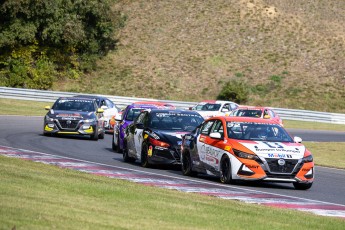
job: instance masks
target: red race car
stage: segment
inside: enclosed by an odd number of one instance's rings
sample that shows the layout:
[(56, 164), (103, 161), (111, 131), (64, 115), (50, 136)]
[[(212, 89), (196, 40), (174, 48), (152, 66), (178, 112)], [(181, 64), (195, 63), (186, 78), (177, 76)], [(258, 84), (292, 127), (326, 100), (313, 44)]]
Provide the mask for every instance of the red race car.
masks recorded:
[(239, 106), (237, 109), (231, 112), (230, 116), (249, 117), (268, 119), (269, 119), (278, 123), (283, 126), (283, 122), (282, 120), (277, 113), (275, 113), (272, 109), (268, 107), (248, 106)]

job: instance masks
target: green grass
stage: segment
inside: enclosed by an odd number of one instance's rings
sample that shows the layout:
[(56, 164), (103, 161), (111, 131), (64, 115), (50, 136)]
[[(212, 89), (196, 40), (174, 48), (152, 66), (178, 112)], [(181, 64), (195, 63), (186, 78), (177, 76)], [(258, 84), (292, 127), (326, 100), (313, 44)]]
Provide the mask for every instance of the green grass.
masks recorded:
[(317, 122), (300, 121), (290, 120), (283, 120), (284, 126), (286, 128), (304, 129), (315, 130), (326, 130), (337, 131), (341, 131), (345, 132), (345, 125), (341, 124), (336, 124)]
[(345, 169), (345, 142), (303, 142), (304, 145), (312, 152), (314, 159), (316, 165), (331, 167), (336, 168), (340, 168)]
[(12, 115), (33, 116), (43, 116), (48, 112), (45, 110), (45, 106), (52, 106), (53, 102), (38, 102), (26, 100), (19, 100), (0, 98), (0, 115)]
[(317, 216), (309, 213), (283, 209), (272, 208), (235, 201), (225, 200), (196, 194), (192, 194), (152, 187), (142, 186), (130, 182), (103, 177), (33, 162), (0, 156), (0, 173), (1, 177), (0, 190), (1, 201), (0, 206), (0, 229), (12, 229), (15, 225), (16, 229), (132, 229), (266, 229), (344, 229), (344, 220), (336, 218)]

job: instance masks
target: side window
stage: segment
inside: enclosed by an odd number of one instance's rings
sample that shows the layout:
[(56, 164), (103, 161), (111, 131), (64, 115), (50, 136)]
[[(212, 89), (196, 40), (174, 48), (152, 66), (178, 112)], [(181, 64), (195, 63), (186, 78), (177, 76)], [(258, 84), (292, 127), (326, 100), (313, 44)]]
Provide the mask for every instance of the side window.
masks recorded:
[(105, 100), (102, 99), (100, 105), (101, 106), (107, 106)]
[(234, 103), (231, 103), (230, 106), (231, 110), (235, 110), (238, 106)]
[(145, 127), (147, 127), (149, 123), (149, 115), (146, 111), (144, 114), (143, 120), (142, 118), (142, 123), (143, 123)]
[(230, 105), (228, 104), (224, 104), (223, 109), (222, 107), (222, 111), (230, 111)]
[(141, 113), (140, 113), (138, 117), (135, 119), (135, 123), (143, 123), (144, 122), (144, 118), (147, 112), (143, 112)]
[(224, 131), (222, 122), (219, 120), (217, 120), (212, 127), (211, 132), (212, 134), (212, 132), (216, 132), (220, 133), (223, 138), (224, 136)]
[(273, 118), (275, 117), (275, 113), (271, 110), (268, 110), (268, 113), (272, 119)]
[(203, 126), (201, 128), (201, 134), (208, 135), (209, 135), (210, 131), (210, 130), (212, 126), (215, 121), (213, 120), (211, 120), (203, 124)]
[(113, 108), (114, 107), (112, 102), (109, 100), (104, 101), (106, 102), (106, 106), (109, 108)]

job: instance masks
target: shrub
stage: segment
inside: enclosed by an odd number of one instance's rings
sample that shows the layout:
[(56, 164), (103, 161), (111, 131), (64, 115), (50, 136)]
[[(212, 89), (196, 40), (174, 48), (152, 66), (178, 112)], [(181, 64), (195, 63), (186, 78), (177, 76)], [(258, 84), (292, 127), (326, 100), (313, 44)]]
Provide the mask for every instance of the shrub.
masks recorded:
[(228, 81), (223, 87), (221, 91), (217, 97), (217, 99), (222, 100), (228, 100), (233, 101), (240, 104), (246, 103), (248, 101), (248, 97), (249, 93), (248, 86), (245, 82), (241, 81), (231, 80), (232, 81)]
[(123, 19), (120, 13), (111, 11), (111, 0), (91, 0), (87, 1), (77, 0), (26, 0), (16, 1), (4, 0), (0, 6), (0, 78), (1, 76), (0, 84), (15, 87), (25, 87), (45, 89), (50, 87), (55, 78), (59, 76), (69, 76), (76, 79), (82, 71), (88, 71), (94, 68), (95, 61), (102, 56), (115, 47), (116, 41), (114, 36), (116, 31), (124, 24)]

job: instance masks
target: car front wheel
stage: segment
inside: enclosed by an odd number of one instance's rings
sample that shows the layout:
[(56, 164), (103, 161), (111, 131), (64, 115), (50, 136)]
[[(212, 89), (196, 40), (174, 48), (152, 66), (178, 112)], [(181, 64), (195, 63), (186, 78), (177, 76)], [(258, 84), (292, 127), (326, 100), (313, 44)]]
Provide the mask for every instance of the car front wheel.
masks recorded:
[(148, 147), (145, 145), (142, 146), (141, 159), (141, 166), (146, 168), (150, 166), (149, 162), (148, 161)]
[(90, 139), (96, 141), (98, 140), (99, 136), (98, 132), (98, 128), (96, 125), (94, 133), (90, 136)]
[(223, 183), (228, 184), (232, 182), (231, 169), (231, 163), (229, 157), (226, 155), (224, 155), (221, 160), (220, 177), (220, 181)]

